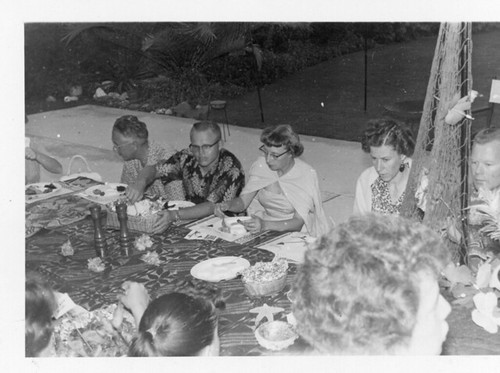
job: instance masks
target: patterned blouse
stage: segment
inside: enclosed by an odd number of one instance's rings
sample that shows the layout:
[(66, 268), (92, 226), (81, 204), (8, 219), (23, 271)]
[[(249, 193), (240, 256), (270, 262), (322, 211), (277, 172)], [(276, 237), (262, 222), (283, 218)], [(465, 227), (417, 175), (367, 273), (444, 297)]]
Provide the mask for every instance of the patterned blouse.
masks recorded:
[[(182, 184), (180, 181), (175, 181), (164, 185), (160, 180), (156, 180), (145, 190), (145, 194), (152, 196), (159, 196), (167, 199), (168, 200), (185, 200)], [(151, 140), (149, 142), (149, 150), (146, 165), (150, 166), (155, 165), (163, 160), (167, 159), (174, 154), (173, 148), (162, 146)], [(139, 159), (125, 161), (123, 168), (121, 178), (121, 182), (127, 184), (131, 184), (135, 182), (139, 173), (143, 168), (143, 167)]]
[(390, 195), (388, 183), (383, 181), (379, 176), (371, 186), (372, 194), (372, 211), (388, 215), (389, 214), (395, 214), (399, 215), (404, 197), (405, 196), (405, 192), (401, 195), (395, 204), (392, 203), (392, 200)]
[(244, 172), (238, 159), (231, 152), (221, 148), (217, 165), (214, 169), (203, 176), (196, 159), (188, 149), (175, 153), (172, 157), (157, 164), (157, 171), (160, 175), (160, 179), (164, 184), (176, 180), (182, 180), (186, 199), (196, 204), (208, 201), (215, 203), (232, 200), (239, 195), (244, 185), (245, 179)]

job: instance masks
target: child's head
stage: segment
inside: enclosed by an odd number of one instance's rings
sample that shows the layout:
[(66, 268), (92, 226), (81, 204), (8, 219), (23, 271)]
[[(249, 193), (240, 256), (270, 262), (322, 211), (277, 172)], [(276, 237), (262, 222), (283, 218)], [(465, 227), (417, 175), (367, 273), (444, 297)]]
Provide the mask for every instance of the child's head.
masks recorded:
[(133, 341), (129, 350), (129, 356), (186, 356), (209, 355), (219, 355), (219, 341), (217, 333), (217, 320), (216, 309), (212, 302), (201, 298), (196, 298), (180, 293), (172, 293), (161, 296), (150, 303), (142, 317), (136, 337)]
[(28, 274), (25, 287), (25, 349), (26, 357), (34, 357), (39, 356), (44, 349), (48, 346), (51, 338), (53, 329), (52, 320), (53, 314), (56, 307), (55, 298), (53, 292), (50, 288), (41, 278), (34, 274)]

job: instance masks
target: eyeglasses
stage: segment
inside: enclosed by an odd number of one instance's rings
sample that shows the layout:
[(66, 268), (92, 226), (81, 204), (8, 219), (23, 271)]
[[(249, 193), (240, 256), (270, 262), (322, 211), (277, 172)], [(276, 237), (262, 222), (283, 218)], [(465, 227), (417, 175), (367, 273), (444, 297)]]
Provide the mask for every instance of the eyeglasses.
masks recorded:
[(191, 144), (189, 146), (190, 150), (194, 153), (199, 153), (200, 151), (207, 152), (218, 143), (219, 143), (220, 139), (217, 140), (217, 141), (212, 144), (206, 144), (199, 146)]
[(113, 150), (116, 151), (117, 151), (122, 147), (133, 143), (135, 141), (130, 141), (123, 144), (119, 145), (113, 145)]
[(263, 152), (265, 157), (267, 158), (268, 156), (272, 158), (270, 159), (276, 160), (278, 159), (287, 153), (291, 151), (289, 150), (288, 150), (280, 154), (276, 154), (270, 153), (265, 149), (265, 145), (263, 145), (258, 149), (262, 152)]

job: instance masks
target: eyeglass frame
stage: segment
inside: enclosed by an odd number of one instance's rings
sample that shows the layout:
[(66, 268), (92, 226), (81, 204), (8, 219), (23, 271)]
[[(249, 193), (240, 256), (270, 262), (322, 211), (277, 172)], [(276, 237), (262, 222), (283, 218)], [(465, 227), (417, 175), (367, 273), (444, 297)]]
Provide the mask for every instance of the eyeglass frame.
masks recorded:
[(124, 146), (129, 145), (135, 142), (135, 140), (131, 140), (133, 141), (130, 141), (120, 145), (117, 145), (113, 144), (113, 151), (117, 152), (120, 148)]
[(270, 153), (265, 150), (265, 145), (263, 145), (258, 149), (262, 152), (263, 152), (265, 157), (271, 156), (272, 159), (276, 160), (278, 159), (287, 153), (288, 153), (292, 150), (289, 149), (282, 153), (277, 155), (275, 154)]
[[(197, 145), (189, 144), (189, 149), (190, 149), (192, 153), (204, 151), (202, 152), (206, 152), (210, 150), (217, 144), (221, 141), (221, 139), (220, 137), (217, 141), (212, 144), (204, 144), (200, 146)], [(192, 149), (194, 148), (195, 150)]]

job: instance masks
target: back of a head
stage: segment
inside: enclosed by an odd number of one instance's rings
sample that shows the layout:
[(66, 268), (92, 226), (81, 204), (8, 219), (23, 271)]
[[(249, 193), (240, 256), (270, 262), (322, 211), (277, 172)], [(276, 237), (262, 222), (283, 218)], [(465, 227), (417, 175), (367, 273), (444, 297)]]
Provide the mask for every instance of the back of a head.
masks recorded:
[(55, 298), (53, 292), (50, 288), (39, 276), (30, 273), (27, 276), (25, 287), (25, 351), (26, 357), (36, 357), (46, 348), (50, 341), (53, 329), (52, 319), (56, 306)]
[(161, 296), (150, 303), (141, 320), (136, 338), (134, 338), (129, 350), (129, 356), (196, 356), (206, 347), (210, 345), (216, 336), (217, 324), (216, 309), (212, 302), (201, 298), (197, 298), (181, 293), (172, 293)]
[(148, 132), (146, 124), (138, 119), (137, 116), (131, 115), (126, 115), (117, 119), (114, 124), (113, 130), (119, 132), (123, 135), (127, 137), (134, 137), (138, 139), (147, 140), (148, 138)]
[(412, 132), (395, 121), (388, 119), (376, 119), (368, 122), (367, 127), (364, 132), (361, 140), (362, 150), (368, 153), (370, 152), (370, 147), (380, 147), (385, 145), (393, 147), (399, 154), (403, 154), (409, 157), (412, 156), (415, 148), (415, 141)]
[(436, 276), (448, 260), (448, 251), (437, 234), (424, 225), (396, 216), (368, 215), (353, 217), (320, 239), (317, 249), (308, 251), (304, 264), (299, 271), (294, 287), (295, 297), (293, 312), (297, 320), (299, 332), (319, 353), (340, 354), (388, 354), (395, 353), (409, 342), (416, 320), (419, 302), (419, 272), (424, 271)]

